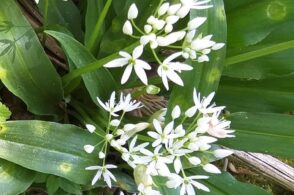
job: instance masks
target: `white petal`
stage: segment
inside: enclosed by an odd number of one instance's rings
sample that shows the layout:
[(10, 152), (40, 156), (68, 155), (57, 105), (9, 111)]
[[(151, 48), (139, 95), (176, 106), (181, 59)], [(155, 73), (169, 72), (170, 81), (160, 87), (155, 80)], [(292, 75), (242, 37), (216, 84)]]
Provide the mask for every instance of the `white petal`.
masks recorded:
[(128, 19), (133, 19), (137, 18), (138, 14), (138, 10), (136, 5), (134, 2), (130, 7), (128, 11)]
[(177, 74), (178, 73), (172, 72), (174, 71), (169, 71), (167, 75), (170, 80), (177, 84), (181, 86), (185, 85), (184, 84), (182, 80)]
[(197, 157), (191, 157), (188, 159), (191, 164), (195, 166), (199, 165), (201, 162), (201, 160)]
[(133, 66), (132, 65), (128, 65), (125, 70), (122, 77), (121, 81), (121, 85), (122, 84), (126, 83), (130, 76), (132, 71)]
[(190, 11), (190, 7), (188, 6), (182, 6), (178, 11), (176, 14), (178, 16), (181, 18), (182, 18), (186, 17), (189, 13)]
[(111, 188), (111, 180), (109, 176), (109, 175), (104, 172), (103, 175), (104, 180), (109, 188)]
[(163, 133), (164, 131), (164, 134), (168, 135), (173, 129), (174, 123), (174, 121), (172, 121), (168, 123), (164, 129)]
[(152, 131), (148, 131), (147, 134), (151, 137), (155, 139), (159, 139), (160, 137), (161, 136), (157, 133)]
[(104, 67), (108, 68), (121, 67), (126, 66), (124, 65), (128, 64), (128, 59), (124, 58), (119, 58), (114, 60), (113, 60), (105, 64)]
[(174, 168), (176, 173), (178, 174), (180, 171), (182, 167), (182, 163), (181, 162), (180, 157), (177, 157), (174, 162)]
[(218, 43), (214, 45), (213, 44), (212, 50), (217, 50), (222, 48), (222, 46), (223, 48), (225, 44), (223, 43)]
[(135, 66), (135, 68), (134, 66), (135, 72), (140, 80), (146, 85), (148, 85), (148, 81), (147, 76), (143, 68), (139, 66)]
[(119, 54), (121, 56), (127, 59), (128, 60), (132, 58), (132, 56), (128, 53), (124, 51), (120, 51)]
[(182, 55), (182, 52), (178, 52), (174, 53), (168, 57), (163, 61), (163, 64), (167, 64), (172, 61), (178, 57)]
[(193, 186), (190, 184), (189, 183), (186, 187), (188, 188), (186, 190), (188, 195), (195, 195), (195, 192)]
[(170, 5), (167, 1), (167, 3), (163, 3), (158, 10), (158, 15), (161, 16), (165, 14), (166, 14), (167, 10), (168, 12), (169, 6)]
[(192, 185), (193, 185), (197, 188), (207, 192), (210, 192), (209, 188), (208, 188), (204, 185), (200, 183), (195, 181), (191, 181)]
[(96, 130), (96, 127), (94, 125), (90, 124), (86, 124), (86, 127), (89, 132), (92, 133)]
[(101, 178), (102, 172), (103, 171), (99, 170), (94, 177), (91, 184), (93, 185)]
[(198, 107), (194, 106), (190, 108), (185, 112), (185, 116), (189, 117), (193, 117), (196, 113), (197, 112), (197, 108)]
[(136, 61), (136, 65), (142, 67), (143, 69), (150, 70), (151, 68), (151, 66), (146, 62), (142, 60), (137, 59)]
[(177, 14), (175, 13), (180, 9), (181, 5), (182, 4), (174, 4), (170, 6), (168, 10), (168, 14), (171, 15)]
[(143, 47), (144, 49), (143, 45), (141, 45), (137, 46), (133, 51), (133, 55), (132, 53), (134, 59), (140, 58), (139, 57), (142, 55), (143, 51)]
[(160, 122), (158, 120), (154, 119), (153, 122), (154, 127), (156, 131), (160, 134), (162, 134), (162, 128)]
[(161, 139), (159, 139), (155, 140), (152, 144), (152, 147), (156, 147), (161, 144)]

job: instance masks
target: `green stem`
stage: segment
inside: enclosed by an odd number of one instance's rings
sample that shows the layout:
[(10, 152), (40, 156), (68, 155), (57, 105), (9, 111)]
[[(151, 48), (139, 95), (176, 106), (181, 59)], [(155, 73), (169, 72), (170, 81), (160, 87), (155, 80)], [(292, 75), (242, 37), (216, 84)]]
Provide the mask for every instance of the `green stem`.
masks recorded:
[(156, 53), (154, 49), (150, 49), (152, 50), (152, 54), (153, 54), (156, 60), (159, 64), (160, 66), (162, 64), (161, 60), (159, 58)]
[(292, 48), (294, 48), (294, 40), (290, 40), (292, 41), (283, 42), (283, 43), (276, 44), (252, 51), (227, 58), (225, 62), (225, 65), (228, 66), (236, 64), (242, 62), (261, 57), (268, 55), (286, 50)]
[(43, 18), (44, 16), (44, 23), (43, 24), (45, 30), (47, 26), (48, 16), (49, 1), (50, 0), (45, 0), (44, 14)]
[(95, 46), (96, 43), (100, 33), (101, 33), (101, 28), (112, 2), (112, 0), (108, 0), (103, 8), (103, 9), (95, 26), (94, 30), (89, 39), (89, 44), (88, 42), (87, 48), (92, 52), (94, 52)]
[(135, 23), (132, 19), (131, 22), (134, 27), (137, 31), (143, 35), (145, 34)]
[[(100, 68), (105, 64), (110, 61), (116, 58), (118, 54), (116, 53), (113, 54), (108, 56), (102, 59), (96, 61), (90, 64), (84, 66), (80, 68), (74, 70), (69, 73), (62, 78), (62, 79), (64, 86), (68, 85), (71, 81), (80, 76), (83, 74), (93, 71)], [(138, 45), (138, 42), (136, 42), (123, 49), (125, 51), (130, 51)]]

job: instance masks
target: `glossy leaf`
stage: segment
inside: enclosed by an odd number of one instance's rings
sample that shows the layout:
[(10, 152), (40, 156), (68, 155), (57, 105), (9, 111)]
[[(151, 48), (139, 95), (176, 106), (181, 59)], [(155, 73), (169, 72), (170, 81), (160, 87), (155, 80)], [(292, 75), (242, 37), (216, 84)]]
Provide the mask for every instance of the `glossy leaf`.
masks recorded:
[[(88, 91), (93, 101), (98, 105), (96, 97), (108, 98), (110, 93), (117, 87), (112, 76), (107, 69), (102, 67), (98, 69), (82, 75), (83, 80)], [(84, 46), (75, 40), (71, 37), (65, 34), (53, 31), (47, 31), (45, 32), (52, 36), (60, 42), (68, 56), (68, 57), (74, 64), (78, 68), (84, 67), (90, 63), (95, 62), (95, 58), (91, 55)]]
[[(220, 49), (222, 50), (212, 52), (210, 55), (210, 61), (207, 63), (200, 63), (192, 62), (188, 61), (188, 64), (193, 64), (194, 69), (191, 71), (182, 73), (181, 76), (184, 82), (185, 87), (178, 86), (174, 86), (169, 103), (169, 108), (171, 108), (178, 104), (184, 109), (191, 105), (192, 101), (192, 97), (193, 89), (196, 88), (204, 96), (217, 89), (219, 81), (222, 71), (224, 63), (225, 52), (225, 48)], [(214, 0), (209, 3), (214, 4), (213, 8), (203, 11), (197, 10), (191, 12), (191, 18), (198, 16), (204, 16), (209, 18), (202, 28), (203, 35), (212, 33), (214, 35), (212, 39), (213, 39), (217, 42), (226, 42), (226, 19), (224, 11), (224, 6), (222, 1), (218, 0)]]
[(289, 76), (287, 77), (282, 77), (278, 78), (261, 80), (257, 81), (253, 80), (243, 80), (227, 78), (223, 78), (220, 84), (218, 92), (216, 97), (216, 101), (218, 105), (226, 105), (227, 109), (231, 112), (247, 111), (250, 112), (275, 112), (282, 113), (289, 112), (294, 110), (294, 86), (293, 88), (294, 76)]
[(95, 172), (85, 170), (86, 167), (98, 164), (98, 157), (94, 154), (88, 154), (83, 149), (83, 145), (90, 144), (94, 145), (99, 142), (99, 137), (93, 135), (78, 127), (71, 125), (67, 125), (50, 122), (38, 121), (10, 121), (1, 124), (0, 137), (0, 157), (7, 160), (36, 171), (56, 175), (62, 177), (79, 184), (89, 184)]
[(222, 140), (221, 144), (231, 148), (247, 151), (256, 152), (266, 153), (292, 159), (294, 158), (294, 147), (290, 147), (294, 145), (294, 133), (293, 129), (294, 123), (294, 116), (283, 114), (259, 113), (235, 113), (229, 116), (229, 118), (232, 122), (231, 128), (235, 130), (236, 137), (230, 139)]
[(64, 27), (70, 31), (75, 37), (77, 39), (80, 41), (84, 40), (83, 39), (83, 35), (81, 23), (81, 18), (79, 10), (77, 8), (74, 3), (70, 0), (66, 1), (54, 0), (41, 0), (38, 4), (38, 6), (45, 20), (44, 22), (46, 26), (45, 28), (47, 29), (51, 29), (55, 26), (60, 26)]
[[(6, 45), (0, 48), (0, 52), (6, 52), (4, 55), (0, 56), (0, 77), (5, 86), (15, 95), (22, 99), (26, 103), (28, 110), (36, 114), (44, 115), (55, 114), (59, 111), (58, 105), (62, 98), (62, 90), (60, 78), (53, 66), (46, 55), (38, 39), (30, 25), (25, 19), (18, 7), (16, 5), (15, 1), (7, 0), (2, 0), (0, 6), (0, 24), (6, 26), (6, 31), (0, 31), (0, 35), (1, 43)], [(27, 43), (30, 43), (31, 47), (27, 48)]]
[(5, 160), (0, 159), (0, 190), (1, 194), (8, 194), (6, 195), (15, 194), (19, 194), (23, 192), (33, 183), (35, 175), (35, 173), (31, 171), (12, 163)]

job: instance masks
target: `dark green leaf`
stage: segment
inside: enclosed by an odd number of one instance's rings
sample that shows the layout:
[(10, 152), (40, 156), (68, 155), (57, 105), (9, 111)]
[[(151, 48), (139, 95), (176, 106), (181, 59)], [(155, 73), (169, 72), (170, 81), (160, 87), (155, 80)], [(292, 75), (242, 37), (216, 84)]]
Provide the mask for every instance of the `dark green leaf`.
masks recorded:
[(66, 192), (70, 193), (71, 194), (80, 195), (82, 194), (81, 189), (81, 187), (79, 185), (69, 181), (65, 179), (59, 178), (58, 177), (59, 183), (60, 188)]
[[(56, 114), (59, 109), (58, 105), (62, 98), (62, 90), (60, 78), (53, 66), (46, 55), (38, 39), (30, 25), (25, 19), (14, 1), (8, 0), (2, 0), (0, 6), (0, 19), (5, 21), (9, 20), (14, 26), (7, 32), (0, 32), (0, 39), (4, 40), (8, 40), (13, 42), (9, 52), (0, 57), (0, 77), (5, 86), (14, 94), (22, 99), (26, 104), (30, 112), (43, 115), (52, 114)], [(25, 46), (27, 42), (31, 42), (32, 46), (27, 50)], [(28, 37), (32, 37), (29, 40)]]
[(155, 186), (157, 186), (156, 190), (157, 190), (163, 195), (179, 195), (180, 193), (180, 188), (174, 189), (175, 188), (170, 188), (166, 187), (167, 178), (158, 176), (154, 177), (153, 176), (153, 180), (155, 184)]
[(10, 195), (19, 194), (23, 192), (33, 183), (34, 179), (35, 173), (31, 171), (12, 163), (5, 160), (0, 159), (0, 190), (1, 194), (6, 195)]
[(53, 195), (59, 188), (59, 182), (58, 177), (51, 175), (50, 175), (47, 180), (46, 183), (47, 192), (49, 195)]
[(223, 78), (220, 84), (216, 99), (217, 104), (221, 105), (225, 105), (230, 112), (237, 112), (241, 111), (256, 112), (277, 112), (282, 113), (289, 112), (294, 110), (294, 86), (293, 88), (294, 76), (284, 77), (278, 78), (261, 80), (257, 81), (253, 80), (247, 81), (248, 80), (243, 80), (227, 78)]
[[(101, 67), (101, 68), (83, 75), (82, 76), (87, 89), (93, 101), (97, 104), (96, 97), (108, 98), (110, 93), (117, 87), (112, 76), (107, 69)], [(90, 54), (84, 46), (75, 40), (71, 37), (65, 34), (53, 31), (47, 31), (45, 32), (57, 39), (60, 42), (71, 61), (74, 63), (77, 68), (83, 67), (93, 62), (95, 62), (95, 58)]]
[(0, 137), (0, 157), (7, 160), (36, 171), (56, 175), (62, 177), (79, 184), (88, 184), (91, 182), (94, 172), (85, 170), (87, 166), (97, 165), (99, 160), (95, 154), (87, 154), (83, 149), (83, 145), (90, 144), (94, 145), (100, 141), (99, 137), (93, 135), (78, 127), (71, 125), (67, 125), (49, 122), (39, 121), (10, 121), (1, 124)]
[(232, 122), (231, 128), (235, 130), (236, 137), (224, 140), (219, 142), (224, 145), (231, 148), (238, 149), (246, 151), (266, 153), (292, 159), (294, 158), (294, 147), (290, 147), (294, 145), (294, 133), (293, 129), (294, 125), (294, 116), (282, 114), (258, 113), (233, 113), (229, 118)]

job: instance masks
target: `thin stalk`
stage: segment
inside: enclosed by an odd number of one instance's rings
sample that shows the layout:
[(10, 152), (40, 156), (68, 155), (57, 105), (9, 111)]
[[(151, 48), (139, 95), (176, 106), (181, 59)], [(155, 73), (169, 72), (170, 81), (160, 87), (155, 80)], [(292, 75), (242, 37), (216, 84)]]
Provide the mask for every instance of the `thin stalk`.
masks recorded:
[(44, 24), (43, 25), (45, 30), (47, 26), (48, 16), (49, 1), (50, 0), (45, 0), (45, 2), (44, 7), (45, 5), (44, 10), (44, 17), (43, 15), (44, 19)]
[(107, 0), (107, 1), (100, 15), (99, 14), (99, 19), (98, 19), (93, 32), (89, 39), (89, 44), (88, 42), (87, 48), (92, 52), (94, 51), (95, 45), (99, 36), (99, 35), (101, 32), (101, 28), (112, 2), (112, 0)]
[(286, 50), (292, 48), (294, 48), (294, 40), (290, 40), (292, 41), (283, 42), (283, 43), (276, 44), (252, 51), (227, 58), (225, 62), (225, 65), (228, 66), (236, 64), (242, 62), (261, 57), (268, 55)]

